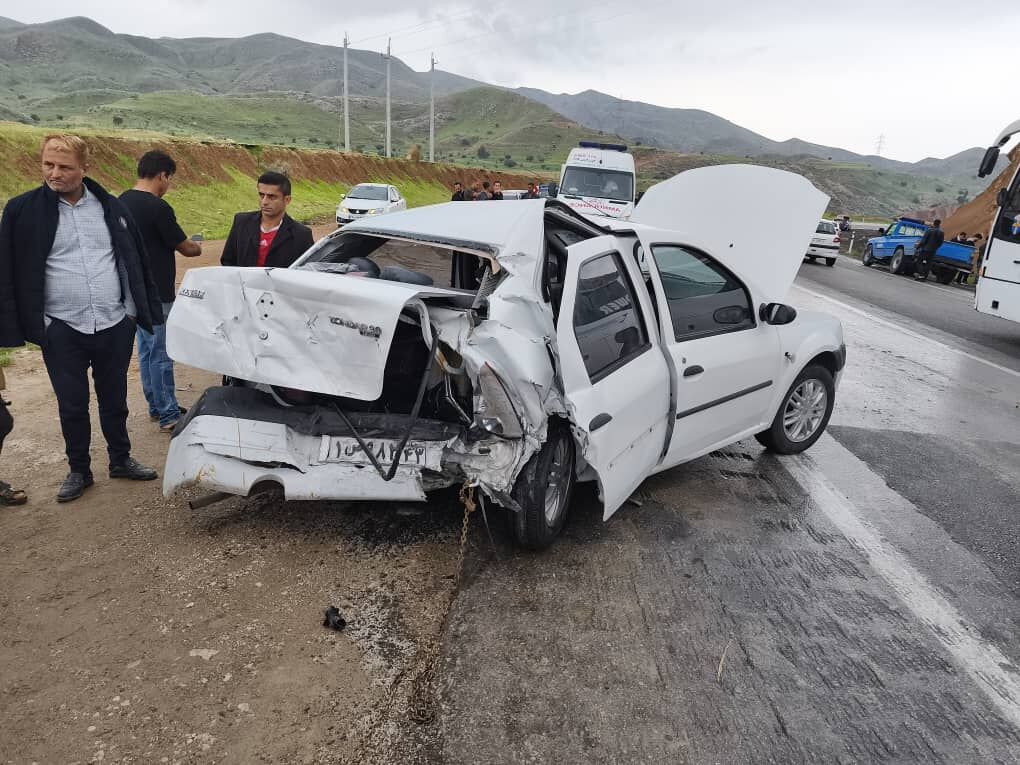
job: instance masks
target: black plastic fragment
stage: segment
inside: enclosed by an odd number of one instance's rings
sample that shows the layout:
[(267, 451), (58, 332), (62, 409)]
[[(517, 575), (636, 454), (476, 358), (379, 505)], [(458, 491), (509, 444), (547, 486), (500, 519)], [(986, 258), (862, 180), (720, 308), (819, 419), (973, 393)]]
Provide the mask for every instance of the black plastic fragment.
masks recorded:
[(338, 608), (334, 606), (330, 606), (325, 609), (323, 626), (339, 631), (343, 630), (347, 623), (341, 614)]

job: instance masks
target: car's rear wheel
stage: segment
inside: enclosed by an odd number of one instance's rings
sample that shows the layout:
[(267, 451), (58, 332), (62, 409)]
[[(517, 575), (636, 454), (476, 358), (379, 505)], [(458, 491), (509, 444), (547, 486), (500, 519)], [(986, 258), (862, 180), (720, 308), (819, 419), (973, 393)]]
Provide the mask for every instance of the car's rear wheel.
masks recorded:
[(868, 245), (865, 250), (862, 259), (862, 264), (867, 267), (871, 267), (875, 262), (872, 245)]
[(548, 547), (560, 533), (566, 520), (575, 481), (575, 450), (573, 438), (568, 427), (564, 423), (557, 421), (550, 423), (546, 442), (530, 460), (519, 475), (511, 495), (521, 508), (519, 512), (510, 512), (510, 522), (516, 542), (526, 548), (538, 550)]
[(806, 258), (809, 262), (814, 263), (816, 262), (816, 257), (811, 255), (807, 255)]
[(837, 259), (834, 257), (829, 257), (831, 258), (826, 258), (826, 266), (829, 267), (833, 267), (835, 264)]
[(893, 274), (899, 275), (904, 273), (904, 259), (905, 255), (903, 247), (897, 247), (890, 262), (890, 269)]
[(956, 271), (948, 268), (939, 268), (935, 274), (937, 282), (940, 284), (947, 285), (951, 283), (956, 275)]
[(755, 438), (769, 450), (782, 454), (794, 454), (804, 451), (814, 444), (823, 433), (831, 415), (835, 396), (833, 376), (825, 366), (813, 364), (801, 371), (787, 392), (769, 429), (756, 434)]

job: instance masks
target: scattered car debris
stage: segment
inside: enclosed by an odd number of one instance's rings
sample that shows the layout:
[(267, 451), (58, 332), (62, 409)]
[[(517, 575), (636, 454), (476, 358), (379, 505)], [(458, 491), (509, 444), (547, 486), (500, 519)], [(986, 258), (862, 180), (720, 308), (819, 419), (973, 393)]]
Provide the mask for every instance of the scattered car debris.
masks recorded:
[(338, 608), (334, 606), (330, 606), (325, 609), (323, 625), (324, 626), (337, 631), (342, 631), (345, 627), (348, 624), (341, 614)]

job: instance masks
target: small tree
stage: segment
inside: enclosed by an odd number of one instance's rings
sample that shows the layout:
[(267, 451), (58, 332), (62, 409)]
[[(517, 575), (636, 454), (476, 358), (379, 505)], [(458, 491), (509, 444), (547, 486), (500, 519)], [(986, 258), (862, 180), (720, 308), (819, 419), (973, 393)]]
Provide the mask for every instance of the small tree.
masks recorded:
[(112, 121), (115, 126), (119, 126), (123, 125), (124, 119), (119, 115), (113, 116)]
[(969, 196), (969, 190), (965, 188), (958, 189), (957, 199), (958, 204), (964, 204), (968, 200)]
[(40, 119), (39, 115), (33, 113), (29, 115), (31, 116), (30, 117), (33, 121), (38, 122)]
[(508, 157), (503, 160), (503, 165), (508, 168), (515, 167), (517, 165), (516, 161), (509, 157)]
[(479, 159), (486, 159), (490, 157), (490, 153), (483, 144), (478, 149), (476, 153)]
[(944, 187), (940, 186), (937, 186), (935, 190), (937, 191), (935, 192), (940, 194), (945, 191)]

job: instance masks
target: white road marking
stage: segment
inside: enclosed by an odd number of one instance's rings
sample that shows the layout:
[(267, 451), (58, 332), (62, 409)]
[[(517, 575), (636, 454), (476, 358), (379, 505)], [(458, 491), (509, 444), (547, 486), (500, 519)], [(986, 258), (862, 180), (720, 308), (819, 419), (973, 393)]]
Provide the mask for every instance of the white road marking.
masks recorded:
[(827, 301), (843, 309), (867, 318), (869, 321), (900, 332), (913, 338), (921, 340), (985, 365), (1020, 379), (1020, 372), (996, 363), (911, 330), (905, 328), (893, 322), (881, 318), (864, 310), (816, 291), (804, 287), (798, 284), (792, 284), (793, 288), (800, 290), (816, 298)]
[[(871, 566), (884, 580), (916, 617), (929, 627), (936, 638), (947, 650), (956, 662), (968, 673), (1006, 719), (1020, 730), (1020, 670), (998, 648), (981, 638), (974, 627), (966, 623), (958, 610), (914, 568), (903, 554), (887, 542), (877, 530), (866, 521), (851, 501), (837, 490), (823, 475), (817, 463), (807, 454), (784, 461), (785, 467), (811, 498), (815, 504), (868, 560)], [(860, 469), (869, 470), (863, 461)]]

